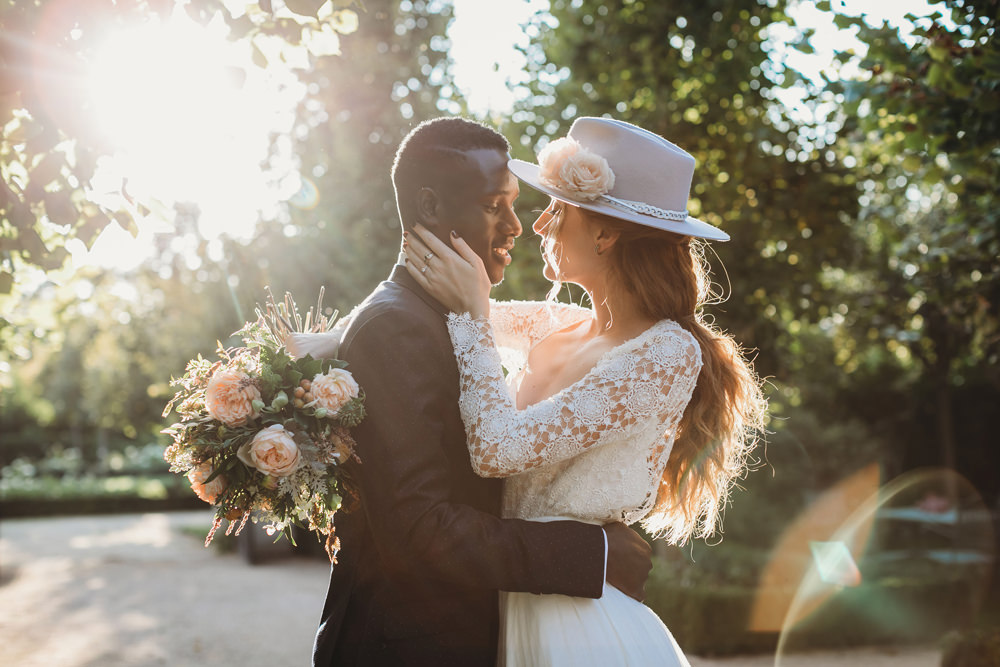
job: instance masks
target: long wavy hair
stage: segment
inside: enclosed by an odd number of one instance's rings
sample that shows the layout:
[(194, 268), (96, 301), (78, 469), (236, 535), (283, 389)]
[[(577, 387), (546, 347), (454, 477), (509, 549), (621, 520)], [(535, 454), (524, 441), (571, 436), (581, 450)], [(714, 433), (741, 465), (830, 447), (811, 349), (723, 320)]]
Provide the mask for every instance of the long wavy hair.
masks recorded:
[[(649, 533), (675, 544), (683, 544), (690, 538), (706, 538), (721, 528), (721, 517), (733, 485), (747, 473), (750, 455), (764, 431), (767, 406), (760, 381), (735, 338), (705, 319), (703, 307), (715, 299), (701, 240), (579, 209), (588, 221), (619, 233), (618, 239), (607, 252), (613, 287), (632, 295), (641, 314), (655, 321), (671, 319), (693, 335), (701, 348), (702, 366), (693, 394), (683, 414), (672, 449), (661, 478), (655, 503), (642, 525)], [(548, 246), (557, 252), (561, 214), (543, 230)], [(550, 296), (559, 290), (558, 282)]]

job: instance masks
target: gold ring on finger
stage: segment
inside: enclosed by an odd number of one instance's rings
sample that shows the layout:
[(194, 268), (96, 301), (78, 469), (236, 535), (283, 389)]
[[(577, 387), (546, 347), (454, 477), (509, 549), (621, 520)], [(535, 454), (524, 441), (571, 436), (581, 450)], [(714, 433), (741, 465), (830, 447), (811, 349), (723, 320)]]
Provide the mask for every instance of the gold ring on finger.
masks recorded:
[(425, 264), (425, 266), (421, 268), (420, 272), (423, 274), (425, 274), (427, 270), (428, 267)]
[(434, 253), (432, 252), (428, 252), (423, 258), (426, 264), (427, 263), (429, 262), (431, 258), (435, 257)]

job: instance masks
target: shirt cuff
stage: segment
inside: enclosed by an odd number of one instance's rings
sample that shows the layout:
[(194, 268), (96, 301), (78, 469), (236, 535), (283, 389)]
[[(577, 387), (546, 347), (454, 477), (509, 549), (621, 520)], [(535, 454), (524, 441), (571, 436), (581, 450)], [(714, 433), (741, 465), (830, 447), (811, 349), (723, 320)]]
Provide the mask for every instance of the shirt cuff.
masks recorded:
[(607, 583), (606, 579), (607, 573), (608, 547), (608, 538), (606, 532), (602, 526), (602, 533), (604, 537), (604, 566), (603, 571), (604, 573), (602, 581), (602, 597), (606, 590)]

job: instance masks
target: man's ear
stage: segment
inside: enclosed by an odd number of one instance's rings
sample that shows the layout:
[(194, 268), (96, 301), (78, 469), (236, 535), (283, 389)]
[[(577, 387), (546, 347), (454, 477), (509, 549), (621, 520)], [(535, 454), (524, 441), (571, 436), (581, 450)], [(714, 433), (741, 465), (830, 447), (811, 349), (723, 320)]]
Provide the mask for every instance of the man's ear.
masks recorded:
[(436, 192), (431, 187), (422, 187), (418, 192), (416, 198), (416, 210), (418, 222), (428, 228), (436, 227), (439, 223), (440, 201)]

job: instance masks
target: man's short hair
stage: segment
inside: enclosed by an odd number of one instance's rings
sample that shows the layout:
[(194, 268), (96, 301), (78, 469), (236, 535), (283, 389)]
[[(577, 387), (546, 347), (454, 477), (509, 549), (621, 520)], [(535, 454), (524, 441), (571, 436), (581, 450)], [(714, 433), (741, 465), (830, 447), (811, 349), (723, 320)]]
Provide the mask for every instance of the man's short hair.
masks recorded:
[[(422, 122), (403, 139), (396, 153), (391, 173), (398, 202), (401, 194), (428, 184), (429, 179), (451, 170), (460, 170), (464, 165), (464, 152), (478, 149), (494, 149), (503, 153), (510, 152), (510, 145), (502, 135), (486, 125), (463, 118), (445, 117)], [(400, 213), (404, 214), (401, 206)]]

